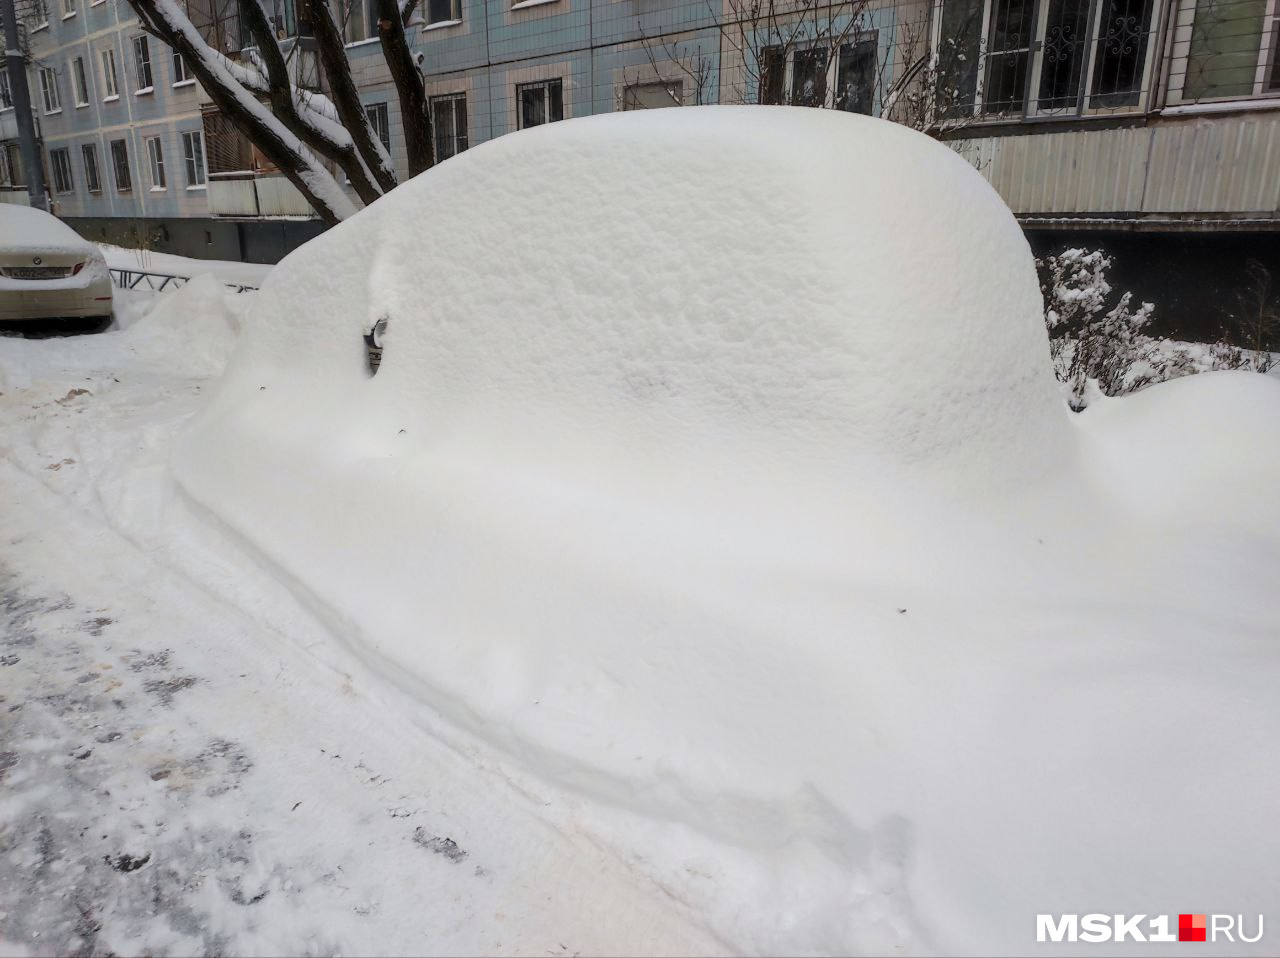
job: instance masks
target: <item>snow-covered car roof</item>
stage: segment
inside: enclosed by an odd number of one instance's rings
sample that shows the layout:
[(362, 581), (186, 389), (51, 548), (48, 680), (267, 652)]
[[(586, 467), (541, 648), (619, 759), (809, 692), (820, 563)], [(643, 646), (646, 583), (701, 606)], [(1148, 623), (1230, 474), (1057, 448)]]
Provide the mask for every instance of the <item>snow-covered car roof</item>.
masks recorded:
[(33, 208), (6, 203), (0, 205), (0, 252), (74, 252), (93, 253), (95, 248), (68, 226), (49, 213)]

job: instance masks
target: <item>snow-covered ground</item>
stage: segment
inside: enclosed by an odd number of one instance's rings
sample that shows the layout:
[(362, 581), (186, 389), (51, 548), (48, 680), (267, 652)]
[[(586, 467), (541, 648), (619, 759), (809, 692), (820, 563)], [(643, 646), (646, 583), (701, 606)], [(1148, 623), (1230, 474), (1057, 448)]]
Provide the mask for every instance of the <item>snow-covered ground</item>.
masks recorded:
[(215, 260), (196, 259), (141, 249), (128, 249), (103, 243), (98, 245), (106, 258), (109, 266), (137, 271), (189, 277), (212, 275), (225, 283), (242, 284), (248, 286), (260, 286), (273, 267), (268, 265)]
[[(10, 579), (3, 687), (3, 814), (0, 935), (12, 951), (436, 952), (1025, 953), (1036, 950), (1035, 915), (1065, 913), (1266, 915), (1280, 897), (1279, 740), (1280, 381), (1241, 373), (1196, 375), (1068, 415), (1054, 385), (1031, 255), (1014, 221), (979, 175), (943, 147), (891, 125), (829, 111), (689, 108), (552, 124), (474, 148), (317, 240), (273, 270), (260, 293), (231, 295), (210, 276), (134, 310), (126, 329), (83, 340), (0, 341), (1, 468), (16, 508), (0, 515)], [(384, 364), (370, 376), (361, 334), (386, 319)], [(548, 272), (545, 244), (586, 251)], [(1261, 944), (1215, 942), (1212, 953), (1268, 954)]]
[(199, 405), (233, 341), (226, 319), (241, 302), (212, 283), (194, 283), (180, 293), (129, 297), (140, 319), (127, 330), (67, 339), (0, 339), (0, 538), (0, 954), (461, 954), (720, 953), (726, 949), (679, 902), (577, 824), (578, 803), (513, 772), (485, 750), (429, 731), (434, 719), (369, 677), (276, 581), (187, 510), (167, 479), (166, 461), (173, 432)]

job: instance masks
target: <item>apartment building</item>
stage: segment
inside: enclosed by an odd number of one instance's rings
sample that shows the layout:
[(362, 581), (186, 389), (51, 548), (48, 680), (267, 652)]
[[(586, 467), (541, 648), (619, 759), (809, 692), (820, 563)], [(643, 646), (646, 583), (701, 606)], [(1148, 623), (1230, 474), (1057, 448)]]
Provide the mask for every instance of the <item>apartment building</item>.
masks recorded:
[[(56, 213), (77, 225), (101, 221), (128, 221), (138, 229), (164, 229), (163, 223), (208, 218), (204, 132), (198, 92), (183, 63), (156, 39), (141, 32), (127, 5), (108, 0), (30, 0), (19, 12), (25, 15), (24, 39), (29, 57), (28, 79), (51, 205)], [(25, 179), (17, 143), (17, 130), (7, 72), (0, 72), (0, 189), (25, 202)]]

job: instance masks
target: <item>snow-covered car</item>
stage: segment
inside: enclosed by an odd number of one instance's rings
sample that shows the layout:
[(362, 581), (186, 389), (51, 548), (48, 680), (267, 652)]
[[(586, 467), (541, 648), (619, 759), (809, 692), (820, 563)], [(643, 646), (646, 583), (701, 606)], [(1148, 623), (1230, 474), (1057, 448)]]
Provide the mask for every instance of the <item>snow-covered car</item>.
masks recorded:
[(0, 208), (0, 321), (25, 321), (67, 318), (109, 320), (112, 312), (112, 282), (104, 257), (98, 249), (52, 215), (41, 210), (4, 203)]

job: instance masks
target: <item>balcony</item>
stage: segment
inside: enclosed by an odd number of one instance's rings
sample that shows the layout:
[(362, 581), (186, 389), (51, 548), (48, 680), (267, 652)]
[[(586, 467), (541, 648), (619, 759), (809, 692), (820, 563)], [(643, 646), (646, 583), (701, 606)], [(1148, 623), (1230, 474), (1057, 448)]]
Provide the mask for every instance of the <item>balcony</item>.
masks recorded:
[(237, 218), (313, 217), (314, 213), (307, 201), (292, 183), (283, 174), (263, 174), (249, 171), (210, 174), (207, 183), (207, 198), (210, 215)]
[(1106, 129), (1056, 131), (1004, 137), (971, 136), (948, 143), (986, 177), (1024, 225), (1091, 228), (1273, 228), (1280, 219), (1280, 109), (1229, 116), (1181, 116), (1150, 121), (1142, 126)]

